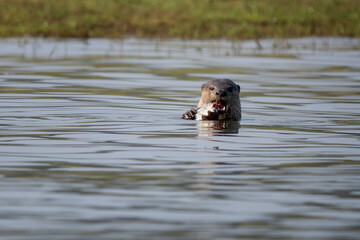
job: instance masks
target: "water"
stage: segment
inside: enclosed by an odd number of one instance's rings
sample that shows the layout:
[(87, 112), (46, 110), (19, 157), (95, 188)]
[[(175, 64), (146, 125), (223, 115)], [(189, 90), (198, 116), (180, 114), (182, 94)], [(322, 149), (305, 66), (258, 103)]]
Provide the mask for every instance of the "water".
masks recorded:
[[(0, 234), (5, 240), (95, 239), (360, 239), (360, 40), (343, 38), (309, 38), (284, 41), (260, 40), (261, 46), (252, 41), (235, 42), (219, 41), (158, 41), (127, 39), (123, 41), (95, 39), (89, 41), (37, 39), (0, 39)], [(241, 86), (243, 117), (241, 123), (214, 123), (183, 120), (179, 117), (200, 99), (200, 85), (211, 78), (231, 78)]]

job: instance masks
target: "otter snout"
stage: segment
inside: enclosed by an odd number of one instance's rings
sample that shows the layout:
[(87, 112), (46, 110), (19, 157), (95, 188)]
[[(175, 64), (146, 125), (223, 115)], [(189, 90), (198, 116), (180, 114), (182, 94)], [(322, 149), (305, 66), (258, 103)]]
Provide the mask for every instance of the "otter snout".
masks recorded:
[(216, 92), (216, 96), (217, 95), (221, 97), (223, 97), (227, 96), (227, 92), (222, 90), (220, 90)]

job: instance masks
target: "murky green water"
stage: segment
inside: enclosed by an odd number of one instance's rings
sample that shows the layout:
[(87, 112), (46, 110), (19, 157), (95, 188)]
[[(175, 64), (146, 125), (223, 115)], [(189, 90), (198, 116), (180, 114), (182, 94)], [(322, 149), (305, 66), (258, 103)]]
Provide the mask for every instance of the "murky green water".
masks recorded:
[[(359, 239), (360, 232), (360, 39), (295, 39), (275, 45), (270, 41), (234, 43), (223, 41), (154, 41), (129, 39), (124, 41), (92, 40), (85, 42), (71, 40), (61, 41), (37, 39), (2, 39), (0, 44), (0, 234), (5, 240), (93, 239)], [(240, 124), (212, 125), (208, 123), (179, 119), (182, 114), (199, 101), (201, 84), (211, 78), (231, 78), (242, 87), (243, 118)]]

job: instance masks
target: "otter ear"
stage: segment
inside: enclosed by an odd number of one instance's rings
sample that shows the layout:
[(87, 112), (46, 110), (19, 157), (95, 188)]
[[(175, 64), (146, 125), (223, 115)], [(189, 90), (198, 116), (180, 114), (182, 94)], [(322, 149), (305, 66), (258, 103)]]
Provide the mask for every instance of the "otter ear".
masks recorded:
[(237, 87), (239, 91), (239, 93), (241, 89), (239, 85), (237, 85)]
[(202, 84), (201, 89), (203, 90), (204, 89), (206, 84), (204, 84), (206, 83)]

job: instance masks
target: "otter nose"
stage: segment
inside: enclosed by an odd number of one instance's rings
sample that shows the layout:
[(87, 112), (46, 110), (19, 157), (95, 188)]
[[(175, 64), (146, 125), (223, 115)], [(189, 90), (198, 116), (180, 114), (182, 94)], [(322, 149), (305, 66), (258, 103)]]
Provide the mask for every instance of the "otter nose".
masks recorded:
[(227, 95), (226, 91), (224, 91), (220, 90), (216, 92), (216, 95), (220, 95), (220, 97), (223, 97)]

